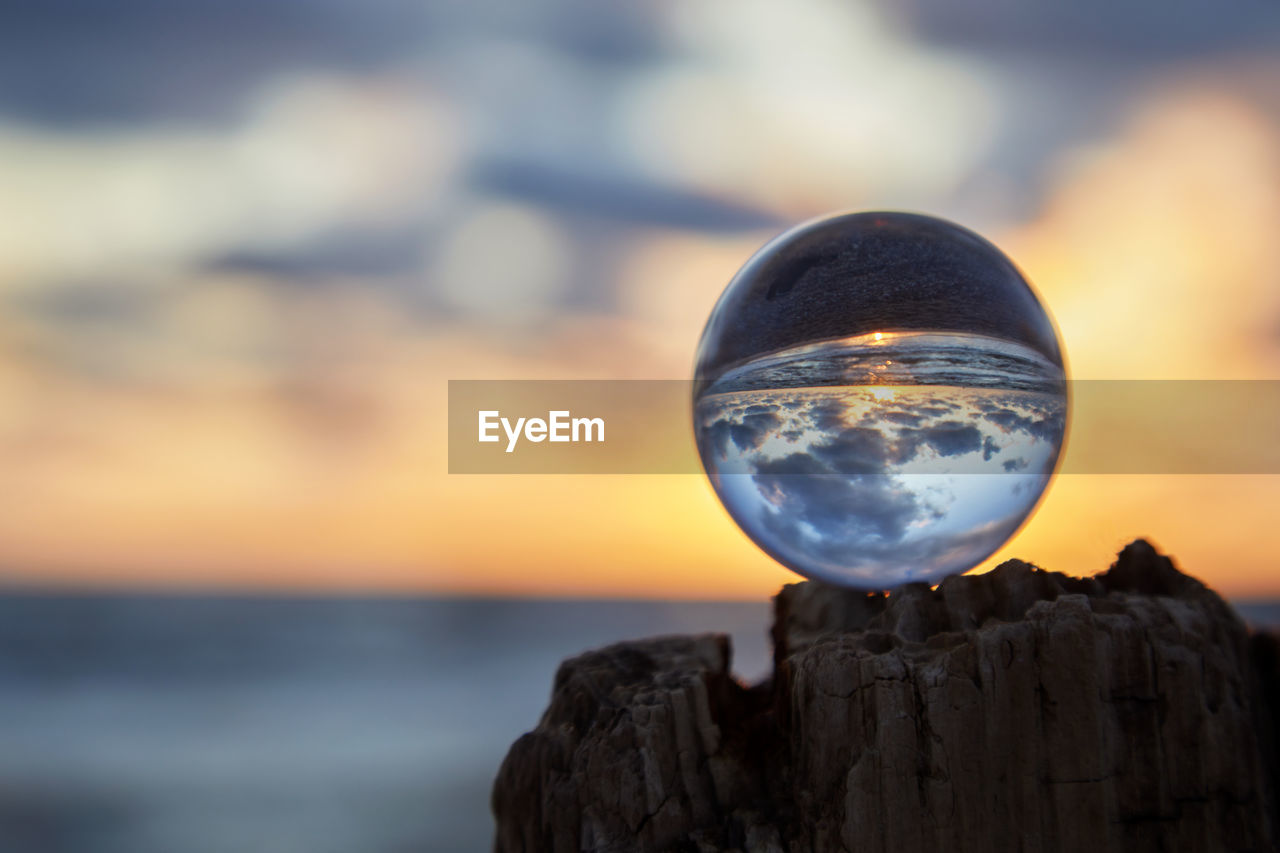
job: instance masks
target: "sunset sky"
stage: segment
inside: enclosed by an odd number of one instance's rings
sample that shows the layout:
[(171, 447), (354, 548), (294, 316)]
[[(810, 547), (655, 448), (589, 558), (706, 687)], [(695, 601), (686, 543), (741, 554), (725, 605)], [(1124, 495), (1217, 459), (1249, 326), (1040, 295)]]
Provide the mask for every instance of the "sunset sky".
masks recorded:
[[(1019, 263), (1057, 319), (1072, 377), (1092, 379), (1280, 379), (1280, 5), (1239, 3), (1230, 19), (1210, 0), (1176, 0), (1156, 17), (1097, 0), (1074, 4), (917, 0), (905, 4), (704, 0), (599, 4), (576, 0), (455, 4), (270, 0), (251, 5), (126, 0), (110, 9), (65, 0), (14, 10), (0, 37), (0, 579), (26, 585), (401, 591), (415, 593), (758, 598), (795, 579), (739, 533), (701, 475), (466, 476), (446, 473), (446, 400), (448, 379), (687, 378), (709, 309), (733, 273), (763, 242), (791, 224), (838, 209), (910, 209), (947, 217), (983, 233)], [(986, 565), (1014, 556), (1077, 575), (1103, 570), (1126, 541), (1144, 535), (1229, 596), (1280, 596), (1280, 475), (1060, 475), (1032, 521)]]

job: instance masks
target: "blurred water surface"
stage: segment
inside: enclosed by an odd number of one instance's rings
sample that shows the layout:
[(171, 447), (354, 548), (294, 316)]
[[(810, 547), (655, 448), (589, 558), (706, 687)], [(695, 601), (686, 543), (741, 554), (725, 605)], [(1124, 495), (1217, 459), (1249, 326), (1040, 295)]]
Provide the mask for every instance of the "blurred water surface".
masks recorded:
[(267, 598), (136, 595), (55, 596), (12, 594), (0, 597), (0, 850), (51, 853), (227, 853), (251, 850), (309, 853), (485, 850), (490, 843), (489, 787), (510, 742), (535, 724), (547, 701), (556, 665), (566, 656), (617, 640), (656, 634), (720, 630), (733, 634), (736, 670), (752, 679), (767, 670), (768, 604), (631, 601), (407, 600), (368, 598)]

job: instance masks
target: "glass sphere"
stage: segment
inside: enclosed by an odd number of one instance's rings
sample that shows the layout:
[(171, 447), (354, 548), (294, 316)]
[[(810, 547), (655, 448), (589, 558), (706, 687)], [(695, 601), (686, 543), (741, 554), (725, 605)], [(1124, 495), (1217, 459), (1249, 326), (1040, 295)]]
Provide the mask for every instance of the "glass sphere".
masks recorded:
[(699, 344), (694, 387), (694, 427), (700, 458), (718, 496), (745, 534), (779, 562), (807, 577), (856, 588), (881, 590), (916, 581), (933, 582), (976, 566), (1003, 545), (1030, 515), (1053, 475), (1062, 445), (1068, 410), (1063, 358), (1053, 323), (1025, 278), (1006, 256), (977, 234), (943, 220), (921, 215), (874, 212), (832, 216), (799, 226), (768, 243), (734, 276), (712, 312)]

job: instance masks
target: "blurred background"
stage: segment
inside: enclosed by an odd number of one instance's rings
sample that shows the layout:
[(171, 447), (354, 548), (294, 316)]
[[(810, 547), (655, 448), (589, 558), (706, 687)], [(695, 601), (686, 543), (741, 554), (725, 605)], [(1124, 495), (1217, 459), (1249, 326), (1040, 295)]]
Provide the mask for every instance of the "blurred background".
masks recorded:
[[(1013, 0), (684, 0), (677, 2), (330, 0), (18, 0), (0, 28), (0, 702), (0, 849), (20, 851), (465, 851), (489, 846), (488, 786), (509, 743), (536, 722), (560, 658), (615, 639), (672, 631), (731, 630), (744, 678), (766, 670), (767, 597), (793, 577), (753, 548), (697, 476), (450, 476), (445, 472), (447, 379), (688, 378), (702, 322), (731, 274), (768, 237), (801, 220), (838, 209), (904, 208), (949, 217), (990, 237), (1026, 270), (1055, 315), (1077, 379), (1280, 379), (1280, 7), (1274, 0), (1050, 3)], [(985, 567), (1012, 556), (1078, 575), (1103, 570), (1123, 543), (1145, 535), (1259, 622), (1276, 621), (1279, 477), (1062, 475), (1030, 524)]]

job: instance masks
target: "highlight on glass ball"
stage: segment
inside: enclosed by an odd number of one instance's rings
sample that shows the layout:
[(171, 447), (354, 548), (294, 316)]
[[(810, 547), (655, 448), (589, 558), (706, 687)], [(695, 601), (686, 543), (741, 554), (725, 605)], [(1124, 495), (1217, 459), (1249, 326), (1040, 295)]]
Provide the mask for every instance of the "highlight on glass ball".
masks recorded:
[(938, 218), (904, 213), (869, 212), (833, 216), (799, 226), (767, 244), (734, 276), (713, 310), (699, 344), (694, 387), (694, 427), (701, 461), (724, 507), (748, 536), (777, 561), (807, 577), (855, 588), (881, 590), (916, 581), (931, 582), (972, 569), (1000, 548), (1031, 514), (1053, 476), (1063, 442), (1068, 411), (1064, 362), (1053, 323), (1024, 276), (999, 249), (969, 230)]

